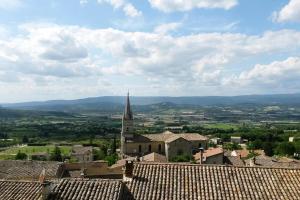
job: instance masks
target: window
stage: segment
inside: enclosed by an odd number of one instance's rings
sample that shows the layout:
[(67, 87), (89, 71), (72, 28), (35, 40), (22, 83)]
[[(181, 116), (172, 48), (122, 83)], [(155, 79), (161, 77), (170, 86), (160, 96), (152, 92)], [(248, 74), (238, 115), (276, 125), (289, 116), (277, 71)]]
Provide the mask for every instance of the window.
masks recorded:
[(200, 149), (202, 146), (202, 144), (200, 142), (198, 146)]
[(139, 153), (143, 152), (142, 151), (142, 147), (143, 146), (139, 145)]
[(161, 153), (162, 149), (161, 148), (161, 143), (160, 145), (159, 143), (158, 148), (159, 153)]
[(151, 144), (148, 146), (148, 152), (151, 152), (152, 151)]

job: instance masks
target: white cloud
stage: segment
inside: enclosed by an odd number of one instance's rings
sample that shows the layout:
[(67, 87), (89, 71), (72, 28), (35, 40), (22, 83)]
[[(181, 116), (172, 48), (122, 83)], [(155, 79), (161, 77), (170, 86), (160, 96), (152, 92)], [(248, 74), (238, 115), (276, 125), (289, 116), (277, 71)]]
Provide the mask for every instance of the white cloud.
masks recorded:
[(125, 0), (98, 0), (98, 3), (105, 3), (109, 4), (115, 8), (113, 9), (122, 9), (124, 12), (126, 16), (133, 17), (137, 17), (142, 15), (142, 12), (138, 10), (130, 3), (129, 3)]
[[(275, 59), (283, 56), (300, 55), (300, 31), (286, 30), (267, 32), (261, 35), (250, 35), (234, 33), (214, 33), (196, 34), (181, 36), (173, 36), (168, 34), (141, 32), (129, 32), (112, 29), (93, 29), (76, 26), (67, 26), (52, 24), (43, 24), (33, 23), (20, 26), (16, 37), (8, 37), (0, 38), (0, 78), (1, 84), (8, 84), (18, 90), (24, 89), (22, 85), (27, 85), (31, 95), (35, 92), (40, 92), (44, 89), (52, 95), (58, 93), (52, 98), (58, 98), (62, 91), (69, 98), (73, 98), (76, 90), (87, 91), (86, 95), (101, 95), (100, 91), (106, 91), (106, 94), (118, 93), (127, 88), (137, 87), (135, 95), (144, 95), (148, 88), (153, 88), (151, 94), (184, 95), (226, 94), (227, 88), (238, 86), (237, 93), (251, 85), (258, 84), (257, 88), (270, 88), (266, 83), (279, 84), (283, 79), (288, 83), (288, 77), (293, 77), (294, 84), (286, 85), (288, 91), (292, 85), (300, 87), (300, 82), (294, 78), (299, 76), (299, 59), (292, 58), (285, 62), (273, 63), (269, 65), (257, 65), (251, 70), (245, 70), (251, 62), (260, 63), (262, 57)], [(105, 84), (101, 81), (104, 77), (110, 84)], [(73, 89), (73, 93), (66, 90)], [(178, 94), (179, 89), (182, 93)]]
[(276, 12), (273, 13), (273, 20), (277, 22), (300, 22), (300, 1), (298, 0), (290, 0), (288, 4), (283, 7), (280, 11)]
[(183, 0), (148, 0), (150, 3), (152, 7), (156, 8), (165, 12), (182, 11), (186, 11), (191, 10), (195, 8), (209, 8), (207, 9), (217, 8), (226, 9), (226, 10), (230, 9), (238, 4), (238, 0)]
[(132, 17), (137, 17), (142, 15), (142, 12), (137, 10), (132, 4), (127, 3), (123, 8), (123, 10), (127, 16)]
[(0, 0), (0, 9), (11, 10), (17, 8), (18, 8), (22, 5), (22, 1), (20, 0)]
[(172, 23), (162, 24), (156, 27), (155, 26), (154, 32), (160, 34), (165, 34), (171, 31), (174, 31), (180, 27), (183, 24), (178, 22), (174, 22)]
[(88, 2), (88, 0), (80, 0), (80, 4), (83, 5), (87, 4)]
[(224, 79), (224, 84), (239, 87), (253, 87), (269, 93), (275, 91), (284, 93), (289, 92), (299, 92), (298, 88), (300, 84), (300, 57), (290, 57), (285, 60), (281, 61), (275, 61), (269, 64), (259, 64), (255, 65), (251, 70), (245, 71), (241, 73), (237, 76), (233, 76), (225, 80)]

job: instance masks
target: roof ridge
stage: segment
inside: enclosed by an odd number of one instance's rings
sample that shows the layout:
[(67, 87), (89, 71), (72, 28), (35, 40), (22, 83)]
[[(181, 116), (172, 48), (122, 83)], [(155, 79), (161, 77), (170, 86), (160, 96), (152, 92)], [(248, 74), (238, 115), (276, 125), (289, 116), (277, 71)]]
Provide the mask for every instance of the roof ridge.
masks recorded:
[(17, 179), (0, 179), (0, 182), (16, 182), (21, 183), (19, 182), (24, 183), (41, 183), (39, 181), (33, 180), (25, 180), (19, 179), (21, 180)]
[(249, 168), (256, 169), (254, 168), (267, 169), (278, 169), (291, 170), (295, 170), (300, 171), (300, 168), (282, 167), (275, 167), (257, 166), (238, 166), (226, 165), (208, 164), (202, 164), (184, 163), (171, 163), (153, 162), (146, 162), (140, 161), (142, 162), (135, 162), (135, 164), (144, 165), (163, 165), (186, 166), (196, 166), (213, 167), (219, 167), (236, 168)]

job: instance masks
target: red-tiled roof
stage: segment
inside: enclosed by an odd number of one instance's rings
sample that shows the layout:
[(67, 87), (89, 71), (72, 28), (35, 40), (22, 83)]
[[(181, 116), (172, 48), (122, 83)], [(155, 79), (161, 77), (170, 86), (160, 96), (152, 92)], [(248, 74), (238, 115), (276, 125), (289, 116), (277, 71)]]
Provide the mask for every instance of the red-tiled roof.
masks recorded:
[[(203, 157), (207, 158), (213, 156), (221, 154), (223, 154), (223, 149), (221, 148), (210, 148), (206, 150), (203, 153)], [(201, 155), (200, 151), (198, 154), (197, 152), (194, 156), (195, 160), (200, 160), (201, 156)]]
[(41, 196), (42, 187), (40, 183), (31, 181), (32, 182), (24, 181), (14, 181), (0, 180), (0, 199), (3, 200), (40, 200)]
[(132, 181), (127, 184), (131, 197), (129, 198), (146, 200), (149, 199), (162, 199), (166, 200), (181, 199), (222, 199), (226, 200), (255, 199), (270, 199), (275, 200), (282, 199), (286, 200), (293, 199), (299, 199), (300, 195), (300, 170), (293, 169), (273, 168), (261, 168), (221, 166), (213, 165), (172, 164), (144, 163), (135, 163)]
[(175, 140), (181, 137), (185, 139), (186, 140), (191, 141), (195, 141), (208, 140), (208, 138), (204, 136), (197, 133), (183, 133), (179, 134), (173, 133), (169, 131), (165, 131), (165, 132), (158, 134), (144, 134), (143, 137), (145, 137), (152, 141), (161, 141), (163, 142)]
[(97, 179), (93, 180), (73, 179), (62, 179), (59, 184), (55, 186), (50, 196), (49, 195), (49, 200), (89, 200), (93, 199), (98, 200), (118, 200), (121, 198), (122, 186), (122, 182), (119, 180), (105, 180)]
[(148, 154), (142, 157), (141, 158), (142, 161), (151, 162), (167, 162), (167, 160), (166, 156), (153, 152), (153, 153)]
[(61, 174), (60, 175), (61, 170), (60, 172), (61, 163), (57, 162), (47, 161), (29, 161), (3, 160), (5, 161), (0, 161), (0, 179), (12, 179), (29, 180), (33, 180), (33, 179), (37, 180), (39, 176), (43, 169), (45, 169), (47, 178), (59, 178)]

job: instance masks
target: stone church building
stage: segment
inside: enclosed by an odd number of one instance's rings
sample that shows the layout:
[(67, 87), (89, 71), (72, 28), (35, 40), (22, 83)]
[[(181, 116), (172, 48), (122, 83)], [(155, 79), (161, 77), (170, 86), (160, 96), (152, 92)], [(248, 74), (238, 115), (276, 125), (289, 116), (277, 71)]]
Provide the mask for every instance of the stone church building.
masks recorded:
[(181, 155), (187, 155), (192, 156), (193, 152), (199, 151), (199, 148), (207, 149), (208, 138), (197, 133), (186, 133), (176, 134), (169, 131), (166, 131), (162, 133), (154, 134), (135, 134), (134, 127), (134, 122), (133, 115), (130, 104), (129, 93), (127, 96), (125, 108), (124, 113), (122, 119), (121, 144), (121, 154), (126, 157), (127, 156), (142, 156), (153, 152), (161, 154), (166, 156), (168, 160), (169, 160), (176, 156)]

